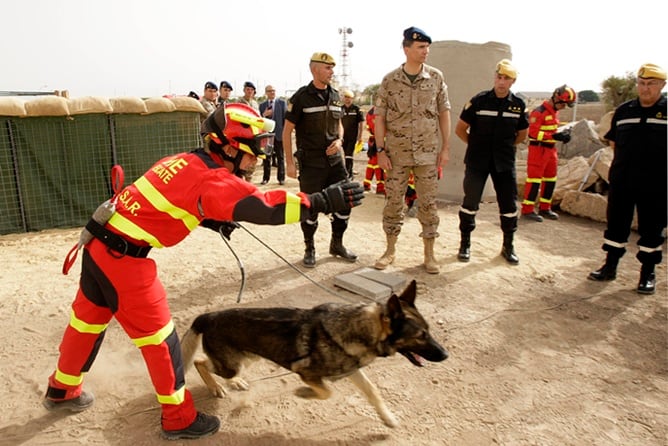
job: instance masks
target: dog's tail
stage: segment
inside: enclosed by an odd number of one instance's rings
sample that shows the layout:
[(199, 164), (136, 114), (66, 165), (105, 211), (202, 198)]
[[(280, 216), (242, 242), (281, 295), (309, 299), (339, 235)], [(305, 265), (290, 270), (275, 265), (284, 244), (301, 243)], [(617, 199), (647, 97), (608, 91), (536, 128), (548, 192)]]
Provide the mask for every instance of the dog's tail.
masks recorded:
[(193, 363), (193, 358), (196, 351), (201, 342), (200, 343), (201, 333), (197, 332), (191, 327), (184, 335), (181, 341), (181, 349), (182, 359), (184, 366), (186, 372)]

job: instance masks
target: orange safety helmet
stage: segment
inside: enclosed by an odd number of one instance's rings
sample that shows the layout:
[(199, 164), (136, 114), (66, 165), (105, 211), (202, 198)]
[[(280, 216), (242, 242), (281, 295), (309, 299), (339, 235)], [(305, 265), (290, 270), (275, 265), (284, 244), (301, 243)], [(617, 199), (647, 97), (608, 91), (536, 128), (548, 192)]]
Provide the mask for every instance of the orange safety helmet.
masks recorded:
[(564, 103), (569, 107), (573, 107), (576, 101), (577, 97), (575, 90), (565, 84), (554, 90), (553, 96), (553, 100), (555, 104)]
[(275, 121), (261, 116), (258, 111), (247, 105), (242, 103), (225, 104), (225, 113), (226, 123), (223, 132), (224, 136), (232, 147), (263, 159), (270, 155), (273, 148), (273, 132), (275, 125)]

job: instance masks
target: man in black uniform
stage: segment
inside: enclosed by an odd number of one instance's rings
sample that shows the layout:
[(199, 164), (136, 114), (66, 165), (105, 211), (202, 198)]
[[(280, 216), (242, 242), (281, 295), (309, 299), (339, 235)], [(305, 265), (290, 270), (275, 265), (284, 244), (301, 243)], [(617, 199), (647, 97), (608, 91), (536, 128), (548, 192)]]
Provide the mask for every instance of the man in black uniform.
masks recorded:
[(516, 80), (517, 72), (509, 60), (503, 59), (497, 63), (493, 89), (481, 92), (475, 96), (465, 105), (455, 129), (456, 135), (467, 144), (467, 148), (464, 161), (466, 166), (463, 183), (464, 197), (459, 213), (461, 238), (458, 259), (464, 262), (469, 262), (471, 233), (476, 228), (475, 218), (487, 178), (491, 176), (495, 190), (500, 214), (500, 222), (504, 237), (501, 255), (512, 265), (516, 265), (520, 262), (514, 251), (513, 238), (517, 228), (518, 217), (515, 160), (516, 145), (526, 138), (529, 124), (525, 111), (525, 102), (511, 92), (510, 88)]
[(646, 64), (640, 67), (637, 76), (637, 87), (638, 97), (619, 106), (613, 116), (610, 129), (605, 136), (615, 153), (609, 172), (609, 187), (607, 213), (607, 222), (602, 249), (608, 253), (605, 264), (597, 270), (590, 273), (588, 278), (597, 281), (615, 280), (618, 261), (625, 253), (635, 209), (638, 215), (638, 252), (636, 257), (641, 263), (640, 279), (636, 291), (641, 294), (653, 294), (655, 290), (655, 265), (662, 262), (662, 251), (667, 223), (667, 99), (660, 93), (666, 84), (666, 71), (655, 64)]
[(354, 153), (356, 144), (362, 141), (363, 128), (365, 119), (362, 111), (357, 105), (353, 104), (354, 94), (349, 90), (344, 90), (343, 95), (344, 104), (342, 108), (342, 123), (344, 132), (343, 135), (343, 147), (345, 158), (345, 165), (349, 179), (353, 180), (353, 175)]
[[(334, 72), (335, 61), (332, 56), (326, 53), (313, 53), (309, 65), (313, 80), (307, 85), (302, 87), (290, 98), (284, 124), (283, 137), (287, 177), (297, 178), (296, 158), (299, 166), (299, 178), (300, 192), (322, 191), (322, 185), (328, 185), (347, 180), (348, 175), (344, 163), (342, 144), (343, 127), (341, 123), (342, 105), (338, 91), (330, 85)], [(333, 212), (331, 218), (332, 236), (329, 253), (354, 263), (358, 256), (345, 248), (342, 242), (343, 235), (347, 227), (351, 211)], [(304, 266), (311, 268), (316, 264), (314, 236), (318, 226), (317, 213), (301, 224), (305, 244)], [(297, 150), (293, 157), (292, 142), (292, 133), (295, 129)]]

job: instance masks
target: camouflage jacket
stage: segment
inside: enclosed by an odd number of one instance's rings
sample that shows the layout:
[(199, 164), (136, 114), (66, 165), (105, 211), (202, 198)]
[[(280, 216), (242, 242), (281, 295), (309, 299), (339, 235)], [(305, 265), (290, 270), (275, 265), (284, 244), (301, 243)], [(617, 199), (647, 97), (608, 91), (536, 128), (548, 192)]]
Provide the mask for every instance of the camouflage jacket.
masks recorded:
[(439, 124), (439, 114), (451, 108), (447, 88), (442, 71), (423, 63), (422, 71), (412, 83), (403, 70), (403, 65), (387, 74), (382, 80), (375, 103), (375, 113), (385, 117), (386, 136), (384, 146), (394, 165), (418, 165), (435, 164), (439, 153), (441, 140)]

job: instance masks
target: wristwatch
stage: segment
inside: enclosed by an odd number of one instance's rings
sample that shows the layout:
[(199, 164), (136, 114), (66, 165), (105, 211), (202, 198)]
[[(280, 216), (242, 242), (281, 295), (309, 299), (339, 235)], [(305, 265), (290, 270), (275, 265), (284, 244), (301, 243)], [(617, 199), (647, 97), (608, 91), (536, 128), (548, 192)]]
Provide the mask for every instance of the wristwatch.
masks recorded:
[(378, 152), (376, 153), (380, 153), (385, 151), (385, 148), (383, 147), (377, 147), (376, 151)]

